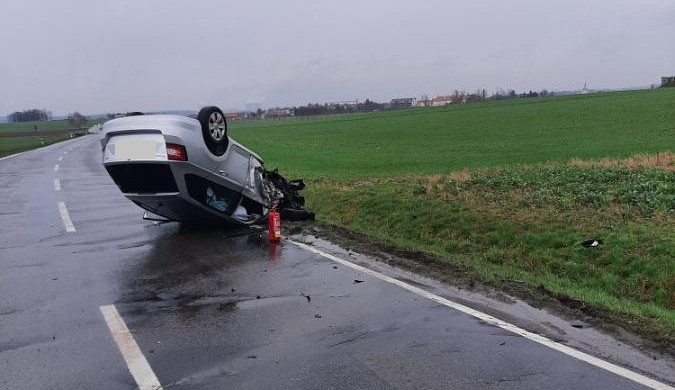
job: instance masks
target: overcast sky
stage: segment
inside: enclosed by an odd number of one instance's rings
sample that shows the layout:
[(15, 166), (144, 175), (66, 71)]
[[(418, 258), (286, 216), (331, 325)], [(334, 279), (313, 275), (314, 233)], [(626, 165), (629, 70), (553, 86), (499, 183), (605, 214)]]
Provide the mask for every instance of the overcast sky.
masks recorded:
[(675, 74), (675, 0), (560, 0), (490, 0), (368, 1), (364, 0), (188, 1), (161, 0), (100, 1), (4, 0), (0, 11), (0, 115), (30, 108), (46, 108), (55, 114), (192, 109), (208, 104), (241, 109), (248, 103), (260, 103), (263, 107), (371, 98), (380, 101), (409, 96), (447, 94), (456, 89), (560, 90), (580, 89), (586, 80), (590, 88), (620, 88), (660, 83), (660, 76)]

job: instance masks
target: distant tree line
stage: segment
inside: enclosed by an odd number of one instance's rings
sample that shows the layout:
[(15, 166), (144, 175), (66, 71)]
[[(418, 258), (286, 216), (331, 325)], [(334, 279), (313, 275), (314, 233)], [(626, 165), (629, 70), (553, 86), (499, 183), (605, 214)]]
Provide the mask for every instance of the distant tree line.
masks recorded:
[[(306, 105), (292, 108), (295, 116), (303, 116), (326, 115), (385, 110), (392, 108), (389, 103), (380, 103), (367, 99), (363, 102), (353, 103), (310, 103)], [(451, 96), (453, 103), (472, 103), (493, 100), (501, 100), (523, 98), (532, 98), (553, 96), (553, 93), (545, 89), (538, 92), (531, 90), (527, 92), (519, 93), (512, 89), (507, 90), (499, 89), (492, 95), (488, 95), (486, 89), (479, 89), (474, 92), (468, 92), (464, 90), (454, 90)], [(253, 119), (262, 117), (263, 110), (258, 110), (258, 113), (252, 113), (251, 118)], [(425, 97), (422, 99), (426, 100), (429, 98)]]
[(310, 103), (304, 106), (293, 107), (293, 109), (295, 116), (302, 116), (325, 115), (340, 114), (362, 112), (367, 112), (385, 109), (387, 105), (382, 103), (378, 103), (367, 99), (363, 102), (347, 103), (326, 103), (322, 104), (316, 103), (317, 104)]
[(530, 90), (529, 92), (525, 92), (518, 94), (512, 89), (506, 91), (499, 89), (488, 99), (495, 100), (503, 100), (517, 98), (532, 98), (543, 97), (554, 96), (554, 93), (544, 89), (538, 92)]
[(19, 122), (44, 121), (50, 120), (51, 113), (45, 110), (35, 109), (20, 111), (22, 112), (17, 111), (7, 115), (7, 120), (12, 123)]

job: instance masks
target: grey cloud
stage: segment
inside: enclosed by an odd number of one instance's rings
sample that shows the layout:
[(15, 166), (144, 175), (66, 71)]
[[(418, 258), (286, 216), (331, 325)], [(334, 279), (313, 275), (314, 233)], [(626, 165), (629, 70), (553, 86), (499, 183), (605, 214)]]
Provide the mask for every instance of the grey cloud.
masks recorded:
[(383, 100), (399, 96), (446, 93), (454, 89), (498, 88), (533, 89), (574, 89), (587, 81), (592, 88), (611, 88), (645, 85), (656, 82), (660, 76), (675, 73), (675, 3), (666, 0), (630, 1), (442, 1), (288, 1), (223, 2), (214, 0), (198, 1), (66, 1), (12, 0), (4, 7), (0, 35), (3, 45), (0, 66), (0, 114), (32, 107), (45, 107), (57, 113), (196, 108), (205, 103), (240, 108), (246, 103), (259, 102), (267, 106), (370, 98)]

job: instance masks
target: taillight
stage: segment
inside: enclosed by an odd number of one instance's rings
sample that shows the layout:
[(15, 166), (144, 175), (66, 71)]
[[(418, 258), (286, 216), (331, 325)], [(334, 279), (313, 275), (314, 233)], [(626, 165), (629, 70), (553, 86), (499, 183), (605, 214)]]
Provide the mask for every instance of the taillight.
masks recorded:
[(187, 153), (185, 148), (183, 145), (167, 143), (166, 146), (168, 160), (184, 161), (187, 161), (188, 159)]

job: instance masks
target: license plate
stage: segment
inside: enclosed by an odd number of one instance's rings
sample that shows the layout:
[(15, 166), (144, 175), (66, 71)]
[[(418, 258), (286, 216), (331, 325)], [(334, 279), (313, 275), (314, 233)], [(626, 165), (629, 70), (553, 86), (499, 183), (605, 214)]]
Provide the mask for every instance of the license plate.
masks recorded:
[(156, 144), (155, 140), (129, 139), (120, 139), (115, 141), (115, 156), (117, 159), (128, 160), (151, 159), (155, 159), (156, 149)]

